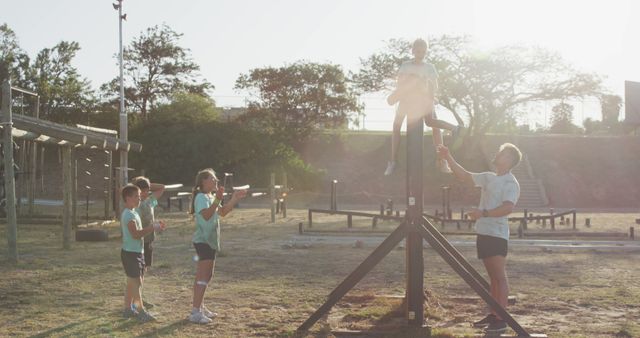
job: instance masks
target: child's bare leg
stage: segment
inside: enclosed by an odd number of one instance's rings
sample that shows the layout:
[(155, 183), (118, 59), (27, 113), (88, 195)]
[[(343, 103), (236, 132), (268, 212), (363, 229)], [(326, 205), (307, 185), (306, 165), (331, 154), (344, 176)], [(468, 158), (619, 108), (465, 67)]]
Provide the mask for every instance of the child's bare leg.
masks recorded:
[(136, 299), (136, 293), (138, 288), (139, 280), (138, 278), (134, 278), (128, 277), (127, 280), (127, 285), (125, 295), (125, 309), (129, 309), (134, 305), (138, 306), (139, 305), (135, 303)]
[(397, 161), (398, 152), (397, 151), (399, 146), (401, 133), (401, 129), (405, 116), (405, 115), (399, 112), (396, 112), (393, 125), (392, 140), (391, 154), (390, 161)]
[[(458, 127), (454, 125), (445, 121), (437, 119), (434, 115), (435, 114), (429, 114), (425, 116), (425, 124), (430, 127), (434, 129), (443, 129), (447, 130), (452, 131)], [(435, 136), (435, 131), (434, 134)]]
[(124, 309), (130, 309), (131, 307), (133, 297), (132, 296), (132, 283), (131, 278), (127, 277), (127, 283), (125, 288), (124, 301)]
[[(430, 115), (425, 116), (425, 124), (432, 127), (432, 139), (435, 149), (440, 145), (443, 145), (443, 139), (442, 132), (439, 128), (433, 127), (432, 121), (438, 121), (434, 119), (433, 120), (432, 115), (428, 114)], [(445, 173), (450, 173), (451, 170), (446, 160), (442, 159), (437, 159), (437, 166), (439, 170)]]
[(193, 309), (200, 309), (202, 304), (205, 292), (207, 288), (208, 284), (212, 277), (213, 273), (214, 260), (206, 260), (202, 261), (198, 261), (197, 265), (197, 269), (196, 276), (194, 284), (193, 305)]
[(136, 279), (132, 279), (134, 282), (133, 290), (132, 291), (132, 295), (133, 297), (132, 302), (135, 306), (136, 309), (144, 309), (144, 307), (142, 301), (141, 291), (142, 285), (142, 277), (140, 277)]

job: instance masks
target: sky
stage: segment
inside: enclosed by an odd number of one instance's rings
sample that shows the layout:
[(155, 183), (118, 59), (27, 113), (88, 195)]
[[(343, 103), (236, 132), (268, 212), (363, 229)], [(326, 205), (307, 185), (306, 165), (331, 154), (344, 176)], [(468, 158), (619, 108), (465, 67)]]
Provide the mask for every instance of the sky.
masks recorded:
[[(640, 19), (640, 1), (628, 0), (593, 1), (555, 0), (449, 0), (445, 1), (405, 0), (330, 0), (316, 1), (294, 0), (124, 0), (123, 7), (128, 19), (124, 24), (124, 40), (126, 44), (148, 27), (164, 23), (183, 35), (181, 45), (191, 50), (192, 59), (201, 66), (201, 75), (216, 87), (212, 94), (219, 106), (242, 106), (245, 99), (243, 93), (236, 92), (233, 87), (238, 76), (254, 68), (282, 65), (300, 60), (337, 63), (346, 71), (357, 71), (359, 60), (383, 48), (387, 40), (394, 38), (412, 39), (447, 34), (467, 34), (473, 38), (480, 50), (516, 43), (539, 46), (559, 52), (570, 64), (582, 71), (597, 73), (606, 77), (605, 84), (612, 93), (624, 97), (624, 80), (640, 81)], [(118, 49), (118, 16), (110, 1), (102, 0), (1, 0), (0, 23), (7, 23), (17, 34), (21, 46), (32, 58), (41, 48), (51, 47), (62, 40), (79, 42), (82, 49), (74, 62), (80, 73), (89, 79), (95, 88), (117, 76), (118, 70), (114, 56)], [(394, 109), (385, 104), (379, 95), (368, 95), (363, 100), (366, 105), (365, 128), (372, 130), (390, 130)], [(599, 119), (598, 103), (588, 99), (584, 103), (577, 102), (574, 118), (578, 123), (588, 117)], [(545, 124), (549, 117), (538, 109), (523, 122)], [(451, 121), (451, 116), (441, 116)]]

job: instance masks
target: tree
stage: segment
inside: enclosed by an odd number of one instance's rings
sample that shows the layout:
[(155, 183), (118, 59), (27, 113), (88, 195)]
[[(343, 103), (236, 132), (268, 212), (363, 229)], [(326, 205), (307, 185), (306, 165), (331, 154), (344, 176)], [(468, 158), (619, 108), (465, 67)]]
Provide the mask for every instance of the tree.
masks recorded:
[(93, 108), (95, 102), (89, 80), (81, 77), (77, 70), (71, 63), (80, 49), (78, 42), (70, 42), (62, 41), (53, 47), (41, 50), (36, 57), (31, 67), (29, 80), (35, 90), (40, 96), (40, 114), (58, 122), (69, 123), (86, 123), (88, 114)]
[[(522, 46), (508, 46), (481, 52), (472, 50), (470, 38), (465, 36), (443, 36), (431, 40), (427, 61), (433, 64), (439, 73), (439, 92), (437, 96), (439, 103), (458, 115), (466, 116), (471, 136), (480, 136), (491, 131), (495, 132), (502, 121), (524, 111), (516, 109), (523, 104), (538, 101), (558, 100), (599, 94), (601, 79), (596, 75), (578, 72), (564, 62), (558, 54), (539, 48), (530, 48)], [(386, 49), (361, 60), (361, 69), (351, 77), (363, 93), (389, 89), (397, 69), (402, 61), (410, 59), (410, 42), (403, 40), (390, 40)]]
[(581, 129), (573, 124), (573, 112), (574, 108), (572, 105), (562, 102), (552, 107), (552, 113), (550, 119), (550, 125), (549, 132), (553, 133), (562, 134), (571, 134), (575, 133)]
[(620, 111), (622, 104), (622, 99), (619, 95), (604, 94), (599, 97), (601, 105), (602, 122), (608, 125), (613, 125), (617, 123), (619, 119)]
[[(182, 91), (206, 96), (208, 90), (213, 89), (212, 85), (198, 76), (199, 67), (190, 57), (190, 50), (179, 46), (179, 39), (183, 36), (164, 24), (150, 27), (123, 50), (125, 81), (125, 98), (128, 112), (139, 112), (143, 119), (147, 119), (147, 114), (155, 104), (167, 99), (175, 92)], [(102, 85), (101, 89), (110, 100), (117, 101), (119, 97), (119, 78), (117, 77), (110, 82)]]
[(157, 121), (161, 121), (166, 124), (190, 122), (201, 123), (217, 120), (220, 114), (219, 109), (215, 107), (215, 102), (211, 99), (197, 94), (182, 92), (174, 94), (171, 103), (161, 105), (156, 108), (151, 116), (150, 120)]
[(248, 103), (247, 113), (242, 116), (242, 120), (290, 144), (300, 143), (307, 139), (313, 132), (326, 128), (344, 128), (349, 121), (357, 121), (363, 107), (358, 102), (358, 95), (349, 85), (341, 68), (337, 65), (314, 63), (300, 61), (296, 63), (276, 68), (272, 67), (253, 69), (247, 74), (241, 74), (236, 82), (235, 89), (240, 90), (248, 90), (252, 98)]
[(5, 23), (5, 24), (0, 25), (0, 83), (4, 82), (5, 79), (10, 79), (13, 85), (20, 86), (25, 86), (24, 83), (26, 77), (26, 73), (29, 67), (29, 57), (21, 48), (17, 37), (14, 31)]

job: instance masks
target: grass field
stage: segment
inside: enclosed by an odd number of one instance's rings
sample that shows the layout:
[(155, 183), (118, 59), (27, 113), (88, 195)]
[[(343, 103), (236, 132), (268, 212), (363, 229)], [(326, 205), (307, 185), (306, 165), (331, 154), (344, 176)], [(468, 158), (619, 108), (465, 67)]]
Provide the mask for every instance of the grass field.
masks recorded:
[[(225, 337), (281, 337), (294, 336), (295, 329), (323, 302), (327, 294), (373, 250), (373, 245), (365, 244), (363, 248), (354, 248), (353, 241), (308, 240), (296, 235), (298, 223), (306, 220), (306, 210), (289, 210), (288, 218), (269, 224), (267, 209), (239, 209), (223, 221), (222, 252), (216, 264), (215, 277), (205, 299), (206, 304), (221, 314), (212, 324), (203, 326), (187, 323), (195, 266), (190, 241), (193, 224), (183, 213), (160, 214), (161, 218), (168, 220), (170, 228), (158, 237), (154, 264), (145, 281), (145, 299), (157, 305), (152, 311), (158, 314), (159, 322), (143, 324), (120, 317), (125, 280), (119, 257), (120, 239), (96, 243), (74, 242), (71, 250), (63, 251), (60, 225), (19, 225), (19, 265), (10, 267), (6, 262), (6, 228), (3, 223), (0, 235), (0, 336), (30, 336), (34, 337), (91, 336), (120, 337), (130, 336)], [(573, 249), (556, 251), (541, 248), (511, 246), (508, 269), (512, 291), (518, 302), (509, 308), (514, 317), (531, 332), (545, 333), (552, 337), (640, 337), (640, 270), (638, 266), (640, 250)], [(404, 250), (394, 250), (324, 319), (314, 326), (308, 336), (329, 337), (331, 328), (354, 328), (381, 327), (391, 320), (390, 312), (397, 311), (399, 304), (397, 298), (381, 298), (376, 295), (402, 295), (404, 291)], [(475, 336), (478, 332), (469, 327), (469, 323), (484, 313), (485, 309), (472, 290), (428, 247), (425, 251), (425, 285), (430, 298), (427, 306), (428, 322), (441, 337)], [(626, 231), (635, 218), (633, 214), (591, 214), (593, 231), (615, 230)], [(313, 219), (319, 226), (337, 227), (344, 224), (346, 217), (318, 216)], [(473, 247), (460, 247), (461, 251), (479, 271), (483, 272)], [(370, 222), (359, 221), (364, 228)]]

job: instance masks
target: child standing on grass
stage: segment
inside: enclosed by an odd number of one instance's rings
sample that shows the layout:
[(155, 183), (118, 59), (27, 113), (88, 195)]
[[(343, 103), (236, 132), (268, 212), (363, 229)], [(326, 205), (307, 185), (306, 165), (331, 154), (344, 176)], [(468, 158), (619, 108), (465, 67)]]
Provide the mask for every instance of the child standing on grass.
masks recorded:
[(143, 236), (157, 230), (163, 230), (165, 226), (159, 223), (155, 224), (151, 227), (143, 228), (142, 223), (136, 209), (140, 204), (140, 189), (136, 186), (132, 184), (128, 184), (122, 190), (122, 197), (124, 201), (125, 208), (121, 214), (122, 242), (121, 259), (127, 278), (127, 285), (124, 298), (125, 299), (123, 315), (126, 318), (135, 317), (142, 322), (154, 321), (156, 318), (147, 312), (142, 302), (141, 290), (143, 285), (143, 279), (145, 268)]
[[(133, 184), (140, 188), (141, 200), (139, 207), (136, 208), (136, 211), (140, 217), (143, 229), (150, 227), (152, 227), (155, 222), (154, 208), (158, 205), (158, 200), (163, 194), (165, 187), (163, 184), (151, 183), (147, 177), (139, 176), (132, 179)], [(155, 239), (155, 231), (152, 232), (144, 236), (144, 247), (145, 275), (153, 261), (153, 243)], [(153, 304), (145, 301), (143, 303), (146, 308), (153, 308)], [(160, 220), (158, 222), (165, 226), (164, 222)]]
[(240, 200), (246, 196), (247, 190), (235, 191), (230, 200), (221, 205), (224, 194), (224, 187), (219, 187), (217, 178), (213, 169), (207, 168), (197, 173), (193, 190), (190, 212), (194, 216), (196, 228), (193, 238), (193, 245), (197, 254), (197, 268), (194, 285), (193, 298), (193, 307), (189, 316), (191, 322), (202, 324), (210, 323), (217, 314), (207, 309), (203, 302), (205, 292), (209, 283), (213, 276), (216, 255), (220, 248), (220, 230), (219, 217), (227, 215)]

